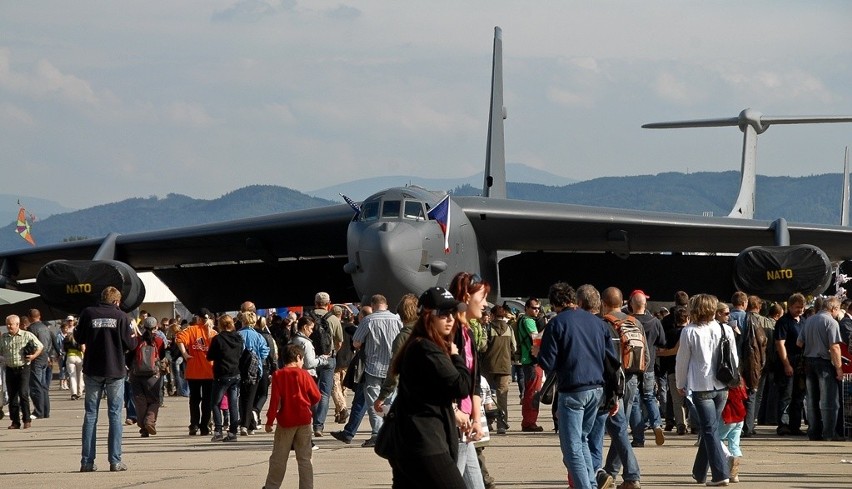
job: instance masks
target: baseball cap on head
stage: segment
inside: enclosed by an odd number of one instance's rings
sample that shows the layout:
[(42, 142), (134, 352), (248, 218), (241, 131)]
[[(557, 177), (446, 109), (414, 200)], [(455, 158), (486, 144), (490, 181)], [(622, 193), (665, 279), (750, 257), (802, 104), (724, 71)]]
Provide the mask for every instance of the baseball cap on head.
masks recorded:
[(467, 306), (466, 304), (455, 299), (450, 292), (443, 288), (439, 287), (432, 287), (423, 292), (419, 298), (418, 302), (420, 307), (435, 310), (447, 312), (462, 312), (466, 310)]
[(643, 295), (646, 299), (650, 299), (650, 296), (645, 293), (644, 292), (644, 291), (640, 289), (637, 289), (632, 291), (629, 297), (631, 298), (636, 295), (639, 294)]

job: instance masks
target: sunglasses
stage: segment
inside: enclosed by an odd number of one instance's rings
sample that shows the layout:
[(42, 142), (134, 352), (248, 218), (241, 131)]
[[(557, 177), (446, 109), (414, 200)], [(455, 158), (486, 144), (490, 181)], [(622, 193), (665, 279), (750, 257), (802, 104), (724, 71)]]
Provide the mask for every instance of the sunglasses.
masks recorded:
[(479, 274), (475, 273), (470, 275), (470, 283), (469, 281), (470, 286), (474, 286), (482, 282), (483, 281), (482, 277)]
[(442, 318), (446, 318), (450, 317), (455, 313), (455, 309), (439, 309), (431, 311), (433, 312), (431, 313), (436, 317)]
[(529, 309), (535, 310), (539, 310), (542, 308), (539, 306), (530, 306)]

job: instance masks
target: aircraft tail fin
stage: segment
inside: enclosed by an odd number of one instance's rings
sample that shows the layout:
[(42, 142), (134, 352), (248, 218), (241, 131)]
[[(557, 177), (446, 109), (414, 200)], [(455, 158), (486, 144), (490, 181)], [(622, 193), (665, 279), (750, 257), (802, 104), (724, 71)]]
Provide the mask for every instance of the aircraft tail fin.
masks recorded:
[(493, 55), (490, 111), (489, 118), (483, 191), (483, 197), (507, 198), (506, 181), (506, 173), (504, 135), (504, 121), (506, 113), (503, 103), (502, 47), (502, 31), (500, 27), (495, 27)]
[(642, 128), (681, 128), (738, 126), (744, 134), (741, 167), (741, 178), (740, 187), (737, 199), (728, 217), (733, 217), (753, 219), (755, 210), (756, 178), (756, 162), (757, 136), (763, 133), (773, 124), (831, 123), (838, 122), (852, 122), (852, 116), (766, 116), (755, 110), (747, 108), (734, 118), (725, 118), (667, 122), (644, 124)]
[(848, 145), (845, 149), (843, 180), (841, 210), (841, 219), (840, 226), (849, 226), (850, 197), (849, 166), (848, 156), (850, 155)]

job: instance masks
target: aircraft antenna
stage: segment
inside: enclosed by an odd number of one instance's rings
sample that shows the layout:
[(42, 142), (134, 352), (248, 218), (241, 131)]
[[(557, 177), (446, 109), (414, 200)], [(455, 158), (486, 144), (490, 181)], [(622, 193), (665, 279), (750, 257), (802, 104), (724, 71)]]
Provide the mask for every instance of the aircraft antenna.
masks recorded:
[(744, 134), (741, 167), (741, 179), (738, 197), (728, 217), (753, 219), (755, 210), (757, 136), (763, 133), (773, 124), (833, 123), (840, 122), (852, 122), (852, 116), (765, 116), (760, 112), (747, 107), (736, 117), (730, 118), (708, 119), (644, 124), (642, 128), (681, 128), (737, 126)]
[(504, 126), (503, 121), (506, 117), (506, 111), (503, 102), (502, 49), (502, 31), (499, 26), (494, 29), (494, 39), (492, 73), (491, 98), (488, 129), (483, 191), (483, 197), (507, 198), (506, 181), (505, 148), (504, 143)]
[(849, 171), (849, 163), (848, 159), (849, 153), (849, 149), (847, 145), (845, 149), (844, 166), (844, 172), (842, 192), (841, 215), (841, 226), (849, 226), (850, 194)]

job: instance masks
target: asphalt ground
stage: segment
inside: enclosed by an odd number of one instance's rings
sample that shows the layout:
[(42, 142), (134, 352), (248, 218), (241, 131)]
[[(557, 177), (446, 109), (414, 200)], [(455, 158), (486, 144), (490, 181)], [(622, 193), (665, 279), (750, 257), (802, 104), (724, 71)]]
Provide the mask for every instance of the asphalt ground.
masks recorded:
[[(134, 426), (125, 427), (123, 434), (123, 460), (130, 470), (110, 474), (106, 454), (107, 415), (105, 401), (101, 406), (98, 428), (98, 473), (79, 473), (83, 400), (74, 401), (55, 381), (51, 393), (51, 418), (34, 420), (30, 430), (7, 430), (8, 416), (0, 422), (0, 487), (12, 489), (37, 488), (73, 488), (84, 489), (141, 487), (186, 489), (262, 487), (266, 475), (273, 434), (261, 433), (241, 437), (235, 444), (212, 443), (208, 437), (188, 436), (188, 405), (186, 397), (167, 397), (160, 411), (157, 435), (142, 439)], [(852, 488), (852, 465), (842, 460), (852, 461), (852, 442), (812, 442), (800, 437), (777, 437), (772, 426), (760, 426), (758, 436), (742, 440), (744, 456), (740, 471), (741, 482), (733, 487), (751, 488)], [(493, 438), (485, 452), (489, 469), (501, 488), (566, 488), (567, 484), (557, 436), (553, 432), (549, 412), (539, 420), (546, 430), (542, 433), (523, 433), (519, 431), (520, 410), (516, 384), (510, 385), (510, 429), (507, 435)], [(314, 484), (315, 488), (386, 488), (391, 486), (391, 473), (387, 462), (359, 444), (369, 436), (369, 423), (365, 415), (358, 435), (351, 445), (345, 445), (328, 435), (315, 439), (320, 449), (313, 452)], [(649, 432), (645, 447), (635, 449), (641, 467), (643, 487), (699, 487), (689, 476), (696, 449), (694, 436), (668, 436), (664, 446), (655, 446), (653, 434)], [(292, 452), (283, 487), (298, 487), (297, 468)], [(326, 426), (327, 431), (340, 430), (343, 426), (333, 422), (333, 409)]]

